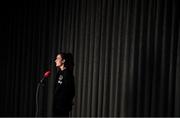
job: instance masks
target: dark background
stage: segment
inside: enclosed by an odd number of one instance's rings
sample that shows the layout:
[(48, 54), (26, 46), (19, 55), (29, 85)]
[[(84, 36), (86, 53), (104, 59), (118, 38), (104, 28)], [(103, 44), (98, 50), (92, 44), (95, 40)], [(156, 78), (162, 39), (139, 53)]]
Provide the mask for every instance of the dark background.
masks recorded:
[(7, 1), (1, 2), (1, 29), (1, 75), (0, 116), (35, 116), (36, 107), (35, 100), (37, 83), (42, 78), (45, 71), (50, 69), (52, 73), (51, 77), (46, 80), (45, 85), (41, 87), (39, 101), (39, 116), (52, 116), (52, 109), (53, 81), (56, 71), (54, 60), (58, 52), (63, 51), (73, 53), (75, 65), (74, 71), (76, 88), (76, 102), (70, 115), (73, 116), (159, 116), (180, 116), (180, 50), (179, 7), (178, 0), (50, 0), (38, 0), (36, 1), (30, 0), (24, 1)]

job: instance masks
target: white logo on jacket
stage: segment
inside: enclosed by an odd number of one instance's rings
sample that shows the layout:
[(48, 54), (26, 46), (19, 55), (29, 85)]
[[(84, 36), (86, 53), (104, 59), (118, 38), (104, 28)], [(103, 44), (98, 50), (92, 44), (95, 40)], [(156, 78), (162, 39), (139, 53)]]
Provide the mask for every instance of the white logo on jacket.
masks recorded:
[(58, 83), (61, 84), (62, 84), (62, 82), (63, 76), (61, 74), (58, 79)]

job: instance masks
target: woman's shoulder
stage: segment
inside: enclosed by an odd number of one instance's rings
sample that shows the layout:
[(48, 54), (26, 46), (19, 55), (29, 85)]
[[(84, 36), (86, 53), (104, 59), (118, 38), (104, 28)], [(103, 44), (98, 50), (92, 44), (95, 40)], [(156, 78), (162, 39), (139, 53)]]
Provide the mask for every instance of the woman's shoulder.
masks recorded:
[(66, 69), (62, 71), (63, 75), (66, 76), (73, 76), (73, 74), (70, 70)]

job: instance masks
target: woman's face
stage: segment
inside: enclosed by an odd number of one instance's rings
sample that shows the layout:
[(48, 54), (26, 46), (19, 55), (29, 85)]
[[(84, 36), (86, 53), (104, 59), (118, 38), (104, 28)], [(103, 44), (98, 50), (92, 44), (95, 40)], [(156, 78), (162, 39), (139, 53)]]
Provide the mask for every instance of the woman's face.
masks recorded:
[(63, 60), (60, 54), (59, 53), (56, 57), (55, 64), (56, 62), (56, 67), (62, 67), (60, 66), (64, 65), (64, 58)]

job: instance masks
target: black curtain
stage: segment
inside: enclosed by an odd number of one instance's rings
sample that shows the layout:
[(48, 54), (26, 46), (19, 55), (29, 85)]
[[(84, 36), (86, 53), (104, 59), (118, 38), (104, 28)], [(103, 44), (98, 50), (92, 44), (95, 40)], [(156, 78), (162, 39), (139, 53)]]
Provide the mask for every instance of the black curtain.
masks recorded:
[(70, 115), (73, 116), (137, 116), (180, 116), (180, 50), (179, 9), (178, 0), (51, 0), (53, 1), (45, 0), (34, 1), (29, 0), (27, 1), (20, 1), (6, 2), (2, 10), (4, 22), (1, 21), (4, 31), (1, 37), (4, 42), (1, 47), (2, 54), (6, 61), (2, 61), (1, 91), (0, 104), (1, 109), (0, 116), (35, 116), (36, 108), (36, 89), (38, 81), (43, 77), (43, 73), (47, 70), (51, 70), (52, 74), (50, 78), (46, 79), (46, 84), (42, 87), (39, 97), (39, 116), (52, 116), (52, 109), (53, 81), (56, 71), (54, 60), (59, 51), (69, 52), (73, 54), (75, 65), (74, 70), (76, 91), (75, 104)]

